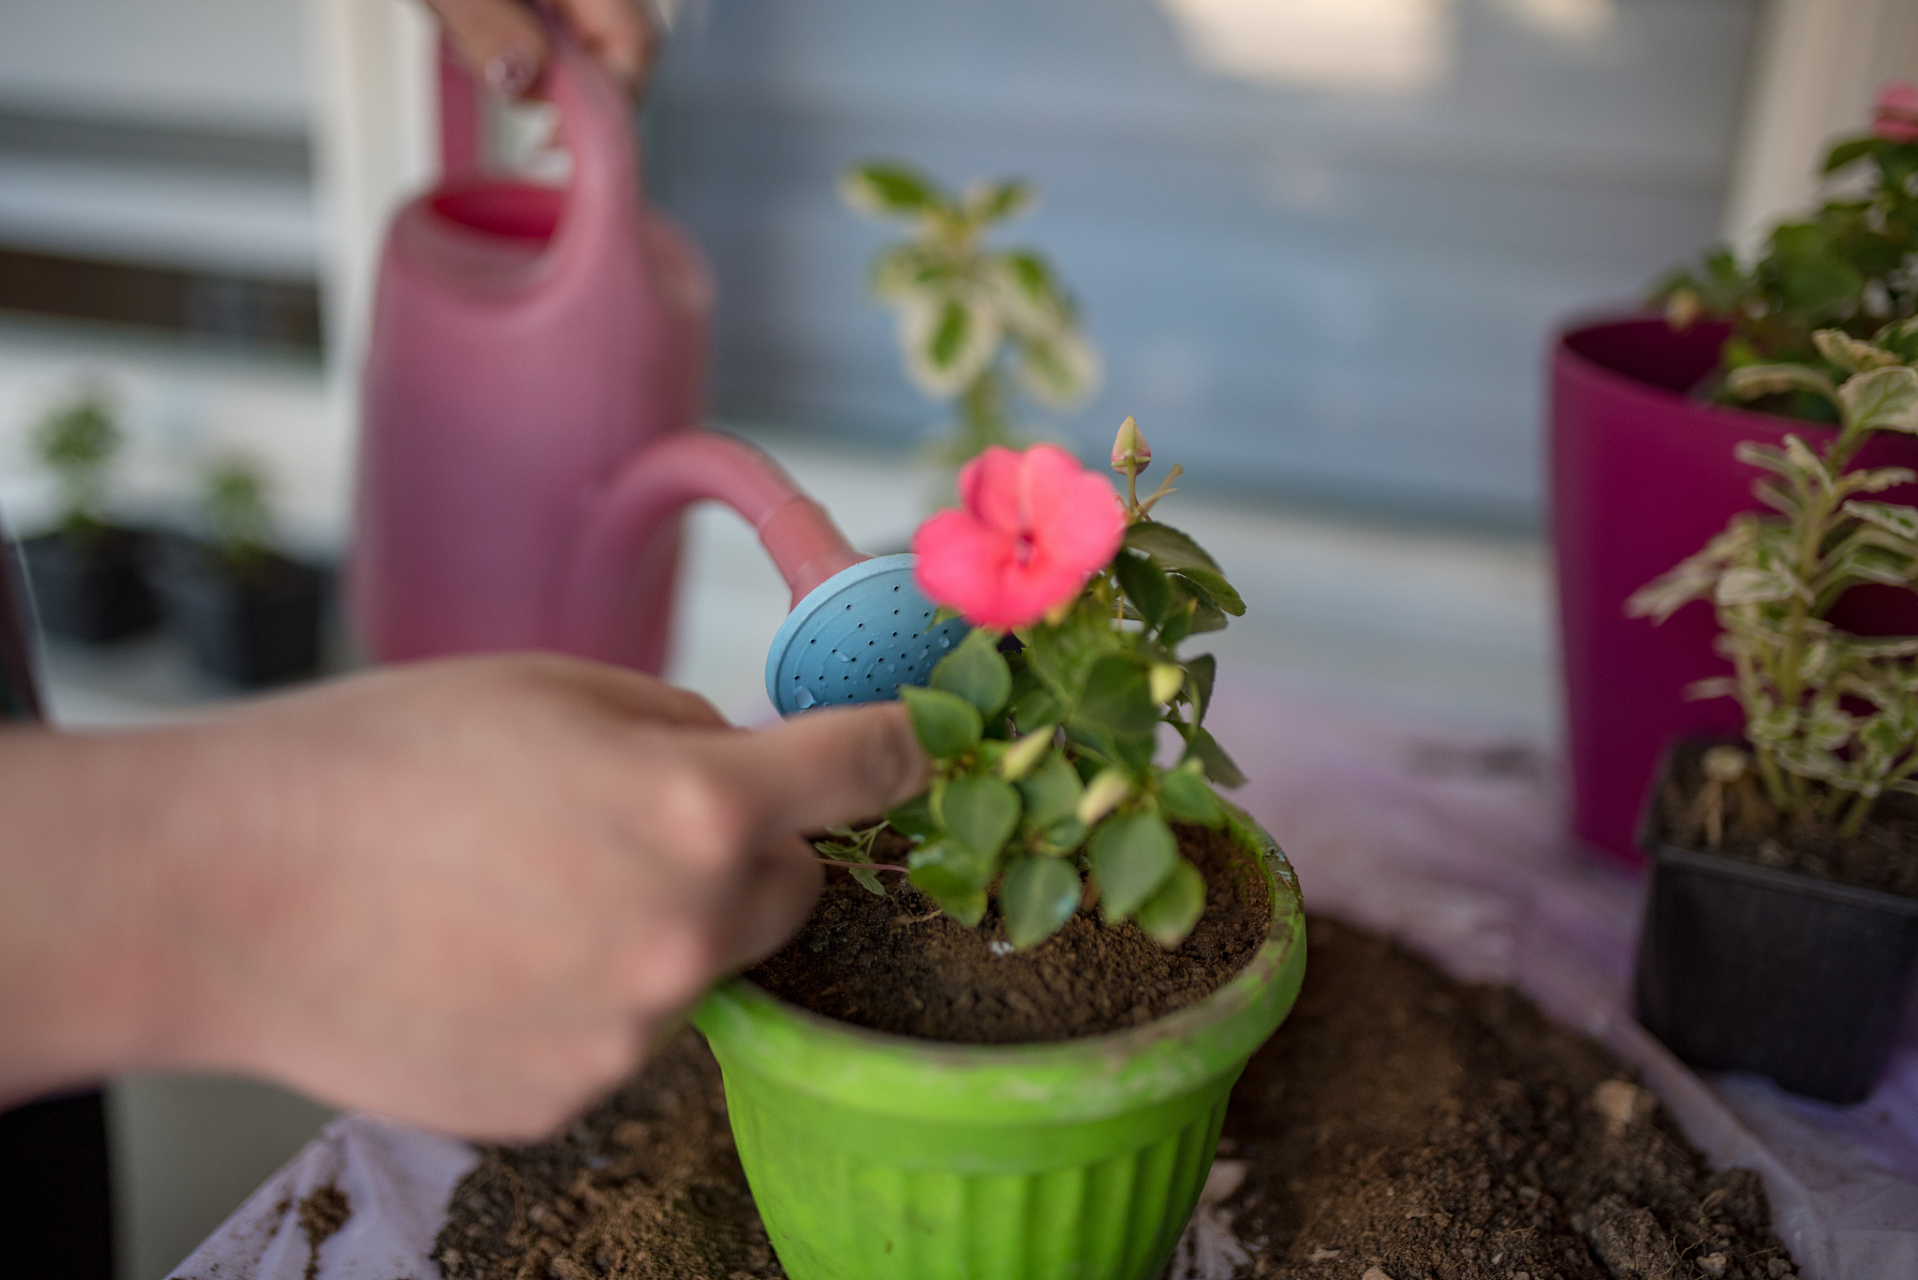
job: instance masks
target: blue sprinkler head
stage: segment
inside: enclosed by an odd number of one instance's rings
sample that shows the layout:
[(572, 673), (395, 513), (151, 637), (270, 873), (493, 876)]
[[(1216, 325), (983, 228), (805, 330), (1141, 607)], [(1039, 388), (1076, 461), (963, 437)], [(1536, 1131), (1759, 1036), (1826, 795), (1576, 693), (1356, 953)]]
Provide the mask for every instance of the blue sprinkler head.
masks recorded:
[(913, 582), (914, 555), (898, 554), (865, 561), (840, 571), (810, 592), (788, 616), (773, 639), (766, 666), (767, 695), (783, 717), (820, 706), (853, 704), (894, 699), (901, 684), (925, 685), (935, 664), (964, 638), (970, 628), (958, 618), (932, 625), (935, 609)]

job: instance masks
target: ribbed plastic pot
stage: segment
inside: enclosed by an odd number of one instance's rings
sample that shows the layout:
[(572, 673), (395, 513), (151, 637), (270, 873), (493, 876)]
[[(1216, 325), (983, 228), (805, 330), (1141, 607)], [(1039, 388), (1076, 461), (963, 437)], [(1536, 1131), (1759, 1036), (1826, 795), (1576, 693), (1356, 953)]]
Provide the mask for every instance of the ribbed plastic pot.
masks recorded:
[(1160, 1275), (1197, 1201), (1213, 1159), (1229, 1092), (1250, 1057), (1290, 1012), (1304, 974), (1306, 946), (1297, 880), (1273, 839), (1241, 811), (1231, 810), (1231, 830), (1247, 855), (1246, 874), (1262, 874), (1270, 888), (1274, 911), (1267, 941), (1244, 970), (1203, 1002), (1129, 1031), (1051, 1044), (992, 1046), (946, 1044), (871, 1032), (800, 1010), (739, 979), (710, 993), (693, 1017), (722, 1067), (734, 1136), (757, 1204), (781, 1263), (794, 1280), (1144, 1280)]
[(1640, 838), (1652, 866), (1636, 959), (1634, 993), (1639, 1021), (1684, 1062), (1705, 1070), (1743, 1070), (1765, 1075), (1787, 1090), (1829, 1102), (1851, 1105), (1867, 1098), (1887, 1063), (1918, 974), (1918, 900), (1667, 843), (1654, 834), (1653, 807), (1673, 764), (1668, 751), (1644, 806)]

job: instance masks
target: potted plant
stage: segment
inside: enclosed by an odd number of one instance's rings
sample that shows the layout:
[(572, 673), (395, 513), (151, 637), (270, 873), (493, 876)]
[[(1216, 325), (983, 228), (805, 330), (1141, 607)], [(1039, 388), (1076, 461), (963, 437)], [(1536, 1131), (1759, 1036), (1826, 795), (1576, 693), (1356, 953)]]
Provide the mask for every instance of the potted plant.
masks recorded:
[(1866, 343), (1837, 328), (1813, 333), (1820, 364), (1748, 365), (1730, 371), (1727, 392), (1753, 398), (1791, 392), (1822, 397), (1837, 425), (1813, 443), (1794, 431), (1779, 445), (1741, 442), (1736, 458), (1765, 472), (1753, 492), (1772, 514), (1740, 513), (1705, 547), (1631, 597), (1629, 613), (1662, 621), (1692, 601), (1710, 601), (1731, 674), (1694, 685), (1693, 697), (1730, 696), (1743, 714), (1743, 745), (1682, 742), (1672, 749), (1644, 811), (1642, 839), (1654, 865), (1635, 978), (1639, 1017), (1682, 1058), (1698, 1067), (1755, 1070), (1798, 1092), (1840, 1103), (1862, 1100), (1880, 1072), (1903, 1013), (1918, 957), (1918, 811), (1901, 801), (1918, 793), (1918, 636), (1862, 637), (1832, 621), (1846, 594), (1872, 583), (1908, 593), (1918, 578), (1918, 508), (1884, 497), (1913, 483), (1912, 469), (1862, 464), (1863, 448), (1876, 433), (1918, 434), (1918, 320), (1888, 324)]
[(41, 626), (51, 634), (88, 643), (112, 641), (150, 629), (159, 620), (158, 608), (141, 570), (146, 541), (143, 533), (108, 522), (104, 510), (110, 472), (124, 441), (103, 389), (90, 385), (47, 414), (32, 432), (31, 447), (36, 460), (52, 474), (58, 486), (60, 515), (54, 530), (26, 539), (22, 547)]
[(841, 194), (850, 206), (873, 216), (907, 222), (913, 235), (882, 250), (874, 259), (870, 279), (874, 293), (897, 312), (906, 377), (928, 397), (952, 403), (955, 419), (938, 459), (957, 468), (990, 446), (1023, 443), (1012, 406), (1016, 387), (1049, 406), (1064, 409), (1081, 402), (1095, 392), (1101, 376), (1097, 350), (1079, 331), (1076, 305), (1045, 257), (1032, 248), (991, 249), (984, 241), (994, 227), (1032, 208), (1037, 196), (1030, 184), (1014, 179), (978, 183), (956, 198), (911, 165), (874, 161), (849, 168), (841, 180)]
[(328, 585), (326, 573), (275, 551), (266, 477), (256, 464), (238, 456), (221, 459), (208, 468), (203, 480), (198, 514), (204, 537), (171, 536), (162, 541), (155, 576), (168, 616), (186, 638), (198, 665), (208, 673), (244, 688), (258, 687), (311, 676), (319, 665), (321, 624)]
[[(1214, 561), (1187, 536), (1152, 517), (1170, 482), (1141, 500), (1134, 485), (1150, 454), (1129, 418), (1112, 456), (1128, 483), (1124, 501), (1057, 447), (989, 448), (961, 472), (962, 507), (932, 516), (914, 536), (918, 579), (929, 598), (976, 624), (922, 687), (901, 690), (933, 767), (929, 791), (867, 827), (836, 831), (821, 851), (865, 885), (831, 884), (806, 933), (767, 965), (714, 991), (694, 1015), (721, 1066), (739, 1154), (776, 1251), (795, 1280), (883, 1277), (1156, 1277), (1165, 1264), (1206, 1180), (1231, 1083), (1290, 1009), (1303, 973), (1305, 946), (1297, 884), (1272, 839), (1212, 789), (1242, 779), (1204, 725), (1215, 663), (1179, 648), (1244, 608)], [(1107, 994), (1121, 1011), (1112, 1031), (1075, 1038), (975, 1034), (982, 1009), (1011, 1009), (999, 972)], [(975, 965), (949, 1015), (920, 1016), (934, 992), (877, 990), (927, 1032), (910, 1036), (869, 1029), (878, 1018), (822, 1013), (868, 998), (877, 956), (888, 947), (897, 964)], [(1244, 928), (1243, 949), (1176, 1012), (1128, 1021), (1135, 994), (1129, 963), (1204, 966), (1228, 929)], [(865, 950), (841, 945), (847, 904), (870, 903), (885, 937)], [(1154, 759), (1161, 730), (1183, 745), (1176, 764)], [(764, 983), (814, 993), (781, 1000)]]
[[(1781, 225), (1749, 268), (1721, 248), (1698, 268), (1674, 273), (1658, 286), (1666, 317), (1648, 315), (1575, 326), (1558, 336), (1551, 357), (1550, 526), (1556, 559), (1573, 835), (1588, 845), (1634, 861), (1636, 806), (1664, 743), (1680, 733), (1733, 733), (1737, 723), (1729, 708), (1685, 702), (1677, 692), (1692, 681), (1723, 672), (1708, 616), (1686, 615), (1655, 631), (1634, 625), (1620, 611), (1626, 597), (1753, 502), (1732, 447), (1743, 439), (1777, 446), (1789, 430), (1814, 444), (1827, 439), (1834, 418), (1820, 396), (1791, 389), (1745, 401), (1726, 390), (1727, 371), (1767, 360), (1823, 360), (1808, 335), (1826, 326), (1863, 338), (1888, 321), (1913, 314), (1918, 211), (1910, 176), (1918, 170), (1918, 131), (1910, 122), (1917, 91), (1906, 85), (1885, 91), (1871, 134), (1834, 146), (1825, 168), (1843, 187), (1808, 220)], [(1906, 593), (1862, 590), (1848, 596), (1839, 616), (1859, 633), (1918, 631), (1918, 611)], [(1918, 443), (1901, 437), (1870, 443), (1864, 465), (1918, 465)]]

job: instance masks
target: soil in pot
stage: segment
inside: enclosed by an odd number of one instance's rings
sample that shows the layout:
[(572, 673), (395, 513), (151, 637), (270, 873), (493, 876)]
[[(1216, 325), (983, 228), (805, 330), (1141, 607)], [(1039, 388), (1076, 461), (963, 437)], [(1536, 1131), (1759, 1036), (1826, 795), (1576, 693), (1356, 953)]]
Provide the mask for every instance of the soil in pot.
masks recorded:
[[(1785, 817), (1768, 802), (1759, 779), (1752, 773), (1718, 790), (1716, 800), (1703, 775), (1702, 758), (1710, 743), (1686, 740), (1674, 749), (1671, 767), (1660, 790), (1648, 835), (1654, 842), (1707, 851), (1758, 865), (1918, 899), (1918, 801), (1895, 792), (1880, 798), (1858, 836), (1841, 836), (1836, 819), (1806, 814)], [(1709, 839), (1708, 824), (1715, 804), (1722, 838), (1715, 844)]]
[[(1625, 1067), (1594, 1043), (1553, 1026), (1509, 989), (1462, 985), (1383, 940), (1326, 920), (1310, 923), (1311, 965), (1292, 1017), (1254, 1058), (1234, 1092), (1216, 1168), (1240, 1186), (1211, 1216), (1244, 1259), (1231, 1268), (1235, 1279), (1360, 1280), (1375, 1268), (1395, 1280), (1593, 1280), (1629, 1276), (1780, 1280), (1796, 1271), (1771, 1230), (1762, 1186), (1750, 1171), (1711, 1172)], [(434, 1254), (448, 1280), (615, 1277), (625, 1280), (759, 1280), (780, 1275), (734, 1152), (719, 1073), (694, 1032), (685, 1032), (617, 1094), (558, 1139), (538, 1146), (490, 1149), (456, 1190)]]
[[(806, 926), (787, 946), (746, 975), (772, 994), (814, 1012), (869, 1029), (925, 1039), (986, 1044), (1039, 1043), (1096, 1035), (1143, 1024), (1203, 999), (1246, 966), (1270, 930), (1272, 903), (1263, 879), (1225, 832), (1178, 826), (1181, 851), (1206, 876), (1208, 904), (1192, 934), (1174, 951), (1160, 947), (1130, 921), (1108, 927), (1093, 907), (1082, 908), (1056, 935), (1024, 951), (1012, 951), (996, 913), (970, 928), (947, 916), (899, 875), (884, 873), (889, 894), (882, 899), (836, 869)], [(875, 851), (876, 860), (904, 863), (906, 841), (887, 831)]]

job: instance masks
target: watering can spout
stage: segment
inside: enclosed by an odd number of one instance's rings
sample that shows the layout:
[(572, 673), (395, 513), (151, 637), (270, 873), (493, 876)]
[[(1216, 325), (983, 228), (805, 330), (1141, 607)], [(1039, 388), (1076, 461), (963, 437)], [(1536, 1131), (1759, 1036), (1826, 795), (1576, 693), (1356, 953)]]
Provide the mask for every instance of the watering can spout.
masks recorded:
[(643, 449), (626, 461), (592, 499), (571, 564), (562, 605), (560, 644), (566, 651), (595, 658), (618, 650), (617, 640), (637, 603), (625, 598), (618, 584), (633, 582), (635, 569), (661, 550), (676, 516), (694, 501), (713, 500), (729, 506), (753, 527), (788, 587), (795, 607), (820, 585), (842, 571), (870, 558), (851, 546), (823, 508), (806, 495), (775, 461), (747, 442), (728, 435), (702, 430), (677, 433)]

